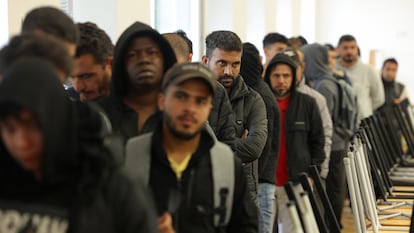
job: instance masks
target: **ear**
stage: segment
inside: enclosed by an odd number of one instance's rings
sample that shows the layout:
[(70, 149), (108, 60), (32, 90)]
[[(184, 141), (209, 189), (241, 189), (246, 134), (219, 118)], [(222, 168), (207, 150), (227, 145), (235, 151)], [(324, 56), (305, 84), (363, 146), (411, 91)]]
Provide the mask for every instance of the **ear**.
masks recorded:
[(113, 56), (108, 56), (106, 59), (106, 63), (112, 67), (113, 63)]
[(158, 96), (158, 106), (159, 110), (164, 111), (165, 106), (164, 105), (165, 98), (165, 94), (161, 92)]
[(213, 100), (211, 100), (209, 108), (209, 115), (213, 109)]
[(202, 56), (202, 61), (204, 65), (208, 65), (209, 58), (205, 55)]
[(193, 54), (191, 53), (189, 53), (187, 60), (188, 62), (192, 62), (192, 60)]
[(263, 48), (263, 50), (266, 58), (267, 57), (269, 56), (269, 49), (266, 47)]

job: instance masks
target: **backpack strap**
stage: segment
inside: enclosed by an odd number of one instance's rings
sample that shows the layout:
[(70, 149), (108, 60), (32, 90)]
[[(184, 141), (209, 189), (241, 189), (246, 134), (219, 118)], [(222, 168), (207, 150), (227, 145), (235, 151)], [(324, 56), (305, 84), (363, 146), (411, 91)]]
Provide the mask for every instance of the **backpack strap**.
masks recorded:
[[(210, 151), (210, 157), (212, 166), (212, 170), (214, 201), (214, 225), (217, 227), (221, 227), (226, 226), (230, 219), (232, 211), (234, 191), (235, 181), (235, 163), (233, 153), (229, 147), (221, 142), (216, 141)], [(151, 141), (153, 133), (149, 133), (138, 137), (131, 138), (126, 145), (126, 155), (124, 167), (124, 171), (129, 178), (133, 181), (139, 180), (148, 186), (149, 180), (151, 157)], [(139, 164), (139, 169), (136, 168)]]
[(124, 166), (124, 171), (127, 175), (132, 181), (139, 180), (143, 182), (143, 184), (148, 185), (149, 183), (149, 179), (151, 159), (151, 141), (153, 133), (149, 133), (141, 136), (132, 138), (127, 141), (126, 148), (126, 156)]
[(212, 167), (212, 171), (214, 192), (214, 205), (215, 209), (214, 222), (215, 227), (222, 227), (226, 225), (230, 220), (232, 209), (234, 192), (235, 180), (235, 164), (234, 157), (233, 153), (229, 147), (221, 142), (215, 141), (215, 145), (211, 148), (210, 153)]

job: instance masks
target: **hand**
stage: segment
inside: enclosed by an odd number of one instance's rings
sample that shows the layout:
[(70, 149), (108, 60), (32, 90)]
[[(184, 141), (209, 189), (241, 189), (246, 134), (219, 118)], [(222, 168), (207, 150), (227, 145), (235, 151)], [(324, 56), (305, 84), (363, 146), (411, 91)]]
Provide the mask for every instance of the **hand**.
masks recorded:
[(401, 100), (396, 98), (397, 99), (393, 99), (393, 103), (396, 105), (400, 104)]
[(241, 137), (242, 139), (246, 139), (248, 135), (249, 131), (246, 129), (245, 129)]
[(175, 233), (172, 223), (172, 217), (170, 213), (166, 212), (165, 211), (158, 219), (158, 232), (161, 233)]

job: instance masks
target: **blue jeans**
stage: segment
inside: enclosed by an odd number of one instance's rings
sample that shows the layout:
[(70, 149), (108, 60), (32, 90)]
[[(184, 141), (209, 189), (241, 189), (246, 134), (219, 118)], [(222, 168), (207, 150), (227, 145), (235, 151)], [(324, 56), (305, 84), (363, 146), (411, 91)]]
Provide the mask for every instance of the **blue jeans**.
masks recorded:
[(272, 233), (273, 229), (274, 220), (275, 214), (275, 191), (276, 187), (274, 184), (266, 183), (259, 183), (258, 188), (258, 193), (259, 215), (259, 233)]

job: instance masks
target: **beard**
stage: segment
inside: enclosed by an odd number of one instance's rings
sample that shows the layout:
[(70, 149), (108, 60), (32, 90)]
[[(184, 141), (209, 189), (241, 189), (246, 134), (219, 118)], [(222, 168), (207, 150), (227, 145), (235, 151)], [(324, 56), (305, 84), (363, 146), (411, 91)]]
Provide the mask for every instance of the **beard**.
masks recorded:
[(350, 54), (345, 55), (343, 58), (342, 56), (342, 60), (346, 63), (351, 63), (355, 61), (357, 59), (355, 58)]
[[(182, 140), (188, 141), (193, 139), (200, 133), (203, 126), (202, 126), (193, 132), (185, 132), (178, 130), (176, 125), (173, 121), (171, 116), (167, 113), (164, 111), (163, 115), (165, 124), (166, 125), (169, 132), (175, 137)], [(181, 117), (183, 116), (179, 116), (179, 118)]]
[(282, 98), (288, 96), (290, 94), (290, 90), (279, 90), (275, 89), (277, 90), (273, 90), (273, 92), (277, 98)]
[(227, 89), (232, 87), (234, 83), (235, 79), (235, 77), (227, 75), (223, 75), (225, 76), (220, 76), (218, 80), (226, 89), (227, 87)]

